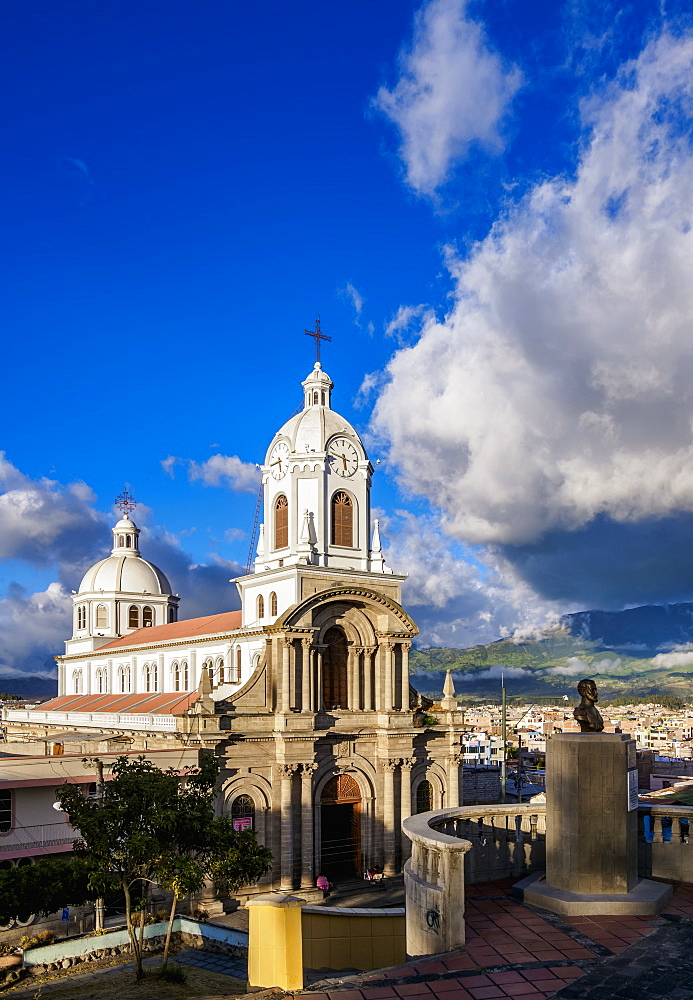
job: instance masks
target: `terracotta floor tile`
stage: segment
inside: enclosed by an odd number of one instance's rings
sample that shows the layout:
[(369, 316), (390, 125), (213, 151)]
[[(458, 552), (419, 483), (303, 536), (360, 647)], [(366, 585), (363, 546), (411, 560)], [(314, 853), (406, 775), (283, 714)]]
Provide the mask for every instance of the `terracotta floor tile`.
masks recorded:
[(512, 971), (507, 972), (489, 973), (489, 978), (498, 985), (504, 985), (511, 983), (521, 983), (526, 982), (520, 974), (520, 973)]
[(464, 989), (460, 989), (453, 992), (447, 992), (440, 995), (447, 1000), (472, 1000), (471, 994)]
[(535, 958), (539, 961), (545, 962), (552, 961), (561, 960), (563, 952), (556, 949), (538, 949), (533, 951)]
[(443, 973), (448, 971), (441, 961), (433, 961), (429, 962), (417, 963), (416, 968), (416, 974), (423, 975), (434, 973)]
[(562, 983), (563, 981), (558, 979), (558, 977), (548, 969), (532, 969), (530, 970), (522, 970), (522, 975), (524, 979), (532, 983), (536, 984), (537, 988), (548, 988), (541, 984)]
[(457, 978), (451, 978), (453, 979), (436, 981), (430, 988), (434, 989), (436, 994), (445, 994), (453, 990), (458, 990), (463, 985)]
[[(534, 995), (540, 991), (538, 989), (534, 984), (527, 982), (519, 984), (512, 984), (505, 988), (511, 997), (525, 997)], [(556, 979), (557, 987), (559, 981)]]
[(428, 988), (426, 984), (413, 983), (409, 984), (404, 984), (393, 987), (398, 996), (402, 997), (420, 994), (424, 994), (428, 993)]
[(490, 978), (485, 975), (481, 974), (464, 978), (464, 988), (468, 990), (475, 988), (485, 987), (494, 985)]
[(553, 972), (558, 978), (566, 980), (579, 978), (583, 973), (582, 969), (575, 967), (551, 967), (549, 971)]
[(360, 990), (344, 990), (346, 991), (333, 992), (329, 993), (330, 1000), (348, 1000), (362, 1000), (362, 994)]
[(384, 998), (397, 997), (392, 987), (365, 987), (362, 991), (364, 997), (368, 1000), (384, 1000)]
[(497, 998), (504, 998), (508, 995), (499, 987), (491, 986), (490, 987), (472, 988), (468, 991), (475, 1000), (497, 1000)]
[(533, 955), (524, 950), (517, 950), (513, 951), (503, 951), (503, 957), (506, 963), (511, 964), (520, 964), (535, 961)]
[(455, 956), (444, 960), (444, 964), (449, 971), (456, 971), (472, 969), (476, 967), (476, 964), (469, 954), (463, 954), (465, 955)]

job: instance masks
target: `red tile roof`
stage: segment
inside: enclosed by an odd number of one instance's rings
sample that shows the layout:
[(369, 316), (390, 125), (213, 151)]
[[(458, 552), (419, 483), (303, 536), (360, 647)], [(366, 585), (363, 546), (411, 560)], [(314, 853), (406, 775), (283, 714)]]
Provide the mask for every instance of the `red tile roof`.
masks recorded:
[(139, 629), (98, 648), (94, 653), (100, 653), (106, 650), (142, 645), (151, 645), (179, 639), (194, 638), (231, 631), (240, 628), (241, 624), (242, 612), (238, 610), (194, 619), (184, 620), (170, 624)]
[(198, 692), (170, 692), (166, 693), (94, 695), (77, 695), (61, 696), (41, 705), (39, 711), (125, 713), (136, 714), (181, 714), (198, 699)]

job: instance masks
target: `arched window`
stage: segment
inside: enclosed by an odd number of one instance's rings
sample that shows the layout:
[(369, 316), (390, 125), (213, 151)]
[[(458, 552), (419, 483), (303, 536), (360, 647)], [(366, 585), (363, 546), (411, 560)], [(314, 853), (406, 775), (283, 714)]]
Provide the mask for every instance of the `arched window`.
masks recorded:
[(120, 547), (124, 547), (125, 543), (125, 539), (122, 535), (118, 537), (118, 546)]
[(318, 404), (319, 397), (317, 391), (314, 391), (313, 396), (313, 404)]
[(181, 677), (183, 686), (183, 690), (187, 691), (189, 688), (189, 670), (188, 663), (185, 659), (181, 663)]
[(237, 831), (254, 828), (255, 808), (255, 803), (251, 796), (247, 795), (240, 795), (232, 802), (231, 812), (233, 828)]
[(277, 612), (278, 605), (276, 592), (271, 592), (269, 599), (270, 603), (270, 615), (276, 618), (278, 611)]
[(0, 791), (0, 834), (8, 833), (12, 829), (13, 823), (12, 794), (12, 789), (4, 789)]
[(219, 682), (221, 684), (223, 684), (225, 680), (225, 663), (223, 657), (218, 657), (216, 664), (216, 668), (218, 672)]
[(77, 611), (77, 629), (82, 629), (86, 628), (86, 606), (78, 606)]
[(143, 627), (151, 627), (153, 624), (153, 611), (151, 607), (145, 606), (143, 610)]
[(326, 647), (323, 656), (323, 698), (325, 706), (328, 710), (336, 708), (346, 709), (348, 707), (347, 680), (348, 645), (344, 631), (339, 626), (332, 626), (325, 634), (323, 641)]
[(279, 549), (288, 546), (288, 500), (284, 494), (277, 497), (274, 507), (275, 513), (275, 549)]
[(353, 547), (353, 507), (352, 500), (346, 492), (340, 491), (333, 496), (331, 505), (332, 515), (332, 526), (331, 541), (333, 545)]
[(168, 623), (172, 623), (176, 621), (176, 609), (173, 605), (169, 605), (168, 610)]
[(210, 684), (213, 684), (214, 678), (214, 664), (212, 658), (208, 658), (204, 660), (202, 665), (202, 669), (206, 671), (209, 678)]
[(127, 535), (129, 536), (126, 536), (126, 540), (125, 543), (126, 547), (131, 547), (131, 536)]
[(237, 683), (240, 681), (241, 675), (242, 655), (241, 648), (239, 645), (236, 649), (236, 653), (235, 656), (236, 660), (235, 665), (236, 669), (235, 674), (235, 682)]
[(174, 691), (181, 691), (181, 677), (180, 666), (178, 661), (174, 661), (171, 666), (172, 677), (173, 681), (173, 687)]
[(137, 629), (140, 625), (139, 618), (139, 610), (137, 606), (131, 605), (128, 612), (128, 627)]
[(156, 662), (144, 664), (143, 671), (143, 676), (145, 691), (148, 692), (152, 692), (157, 690), (157, 666)]
[(120, 664), (117, 672), (119, 693), (129, 693), (130, 689), (130, 669), (129, 665)]
[(265, 609), (264, 606), (264, 599), (263, 595), (259, 595), (257, 599), (257, 618), (260, 620), (264, 618)]
[(427, 780), (422, 780), (417, 787), (416, 796), (416, 814), (431, 811), (433, 808), (433, 789), (431, 783)]
[(322, 405), (325, 405), (325, 393), (323, 390), (321, 393), (321, 401)]
[(73, 671), (73, 688), (74, 694), (82, 694), (82, 671)]
[(97, 605), (96, 616), (96, 628), (106, 628), (108, 625), (108, 613), (107, 608), (104, 604)]
[(96, 679), (97, 693), (102, 694), (107, 693), (107, 672), (106, 668), (102, 668), (96, 671)]

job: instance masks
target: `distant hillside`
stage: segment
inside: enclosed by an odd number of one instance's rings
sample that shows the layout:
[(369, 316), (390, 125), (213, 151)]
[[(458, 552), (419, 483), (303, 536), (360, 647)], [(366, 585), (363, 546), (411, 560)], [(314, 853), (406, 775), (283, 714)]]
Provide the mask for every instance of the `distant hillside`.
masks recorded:
[(0, 677), (0, 692), (15, 695), (27, 700), (56, 696), (58, 688), (57, 680), (27, 675), (26, 678), (18, 677), (6, 678)]
[(452, 669), (458, 695), (475, 698), (498, 698), (502, 671), (509, 693), (530, 697), (548, 696), (559, 699), (566, 693), (573, 701), (577, 680), (586, 675), (597, 678), (601, 698), (669, 694), (693, 700), (693, 651), (689, 663), (653, 663), (652, 658), (664, 652), (693, 643), (693, 604), (649, 606), (619, 612), (587, 611), (564, 616), (558, 628), (535, 640), (517, 641), (506, 639), (466, 649), (437, 648), (411, 651), (412, 684), (423, 693), (436, 696), (441, 693), (445, 669)]

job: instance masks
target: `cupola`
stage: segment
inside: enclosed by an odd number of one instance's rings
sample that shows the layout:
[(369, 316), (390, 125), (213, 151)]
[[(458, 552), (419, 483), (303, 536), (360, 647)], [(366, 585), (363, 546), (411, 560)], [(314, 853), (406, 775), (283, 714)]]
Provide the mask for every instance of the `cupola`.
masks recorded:
[(138, 540), (140, 532), (135, 523), (126, 515), (116, 523), (112, 530), (113, 536), (113, 542), (112, 555), (139, 555)]
[(333, 383), (329, 376), (323, 371), (320, 361), (316, 361), (313, 370), (302, 384), (304, 391), (304, 409), (314, 406), (321, 406), (330, 408), (331, 404), (331, 391), (333, 387)]

